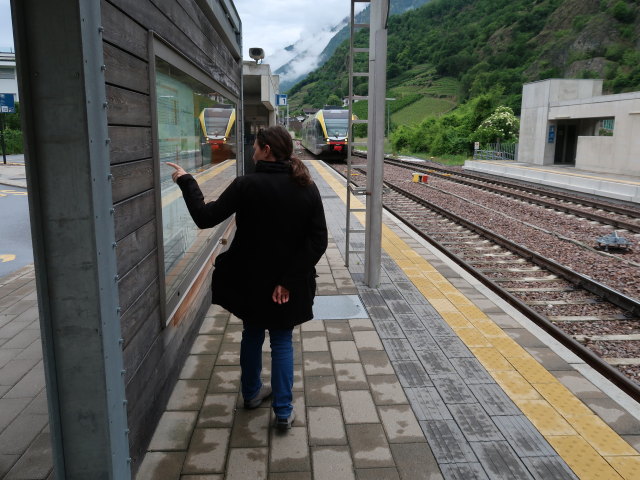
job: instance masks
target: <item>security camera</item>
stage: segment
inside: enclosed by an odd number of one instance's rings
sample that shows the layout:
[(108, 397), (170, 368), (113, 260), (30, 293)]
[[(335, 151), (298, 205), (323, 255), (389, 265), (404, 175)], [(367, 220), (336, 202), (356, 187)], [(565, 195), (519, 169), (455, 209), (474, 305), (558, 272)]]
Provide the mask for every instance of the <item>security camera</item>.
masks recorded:
[(250, 48), (249, 51), (249, 56), (257, 62), (255, 63), (259, 63), (260, 60), (264, 59), (264, 50), (261, 48)]

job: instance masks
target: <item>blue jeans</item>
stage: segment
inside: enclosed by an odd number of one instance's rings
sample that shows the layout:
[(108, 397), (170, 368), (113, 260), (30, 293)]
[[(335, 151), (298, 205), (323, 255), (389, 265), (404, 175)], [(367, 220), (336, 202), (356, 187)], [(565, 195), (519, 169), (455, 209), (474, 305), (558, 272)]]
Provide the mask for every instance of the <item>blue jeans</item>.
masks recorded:
[[(272, 406), (276, 416), (282, 418), (288, 418), (292, 412), (293, 362), (292, 329), (269, 329), (272, 362), (271, 383), (273, 393)], [(240, 358), (242, 393), (244, 399), (249, 400), (255, 397), (259, 392), (262, 386), (261, 376), (262, 364), (262, 347), (265, 337), (265, 329), (260, 327), (252, 326), (245, 323), (242, 335)]]

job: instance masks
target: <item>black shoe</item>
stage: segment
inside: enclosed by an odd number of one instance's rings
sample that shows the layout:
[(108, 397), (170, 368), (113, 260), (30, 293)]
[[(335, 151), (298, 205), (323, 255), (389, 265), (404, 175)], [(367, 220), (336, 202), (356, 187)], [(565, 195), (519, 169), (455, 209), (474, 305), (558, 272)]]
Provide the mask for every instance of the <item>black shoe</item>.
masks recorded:
[(292, 425), (295, 419), (295, 413), (292, 409), (292, 411), (288, 418), (280, 417), (276, 417), (275, 424), (276, 428), (281, 431), (287, 431), (292, 428)]
[(259, 407), (265, 399), (272, 395), (272, 390), (271, 386), (263, 384), (260, 390), (257, 395), (253, 398), (249, 400), (244, 400), (244, 409), (254, 409)]

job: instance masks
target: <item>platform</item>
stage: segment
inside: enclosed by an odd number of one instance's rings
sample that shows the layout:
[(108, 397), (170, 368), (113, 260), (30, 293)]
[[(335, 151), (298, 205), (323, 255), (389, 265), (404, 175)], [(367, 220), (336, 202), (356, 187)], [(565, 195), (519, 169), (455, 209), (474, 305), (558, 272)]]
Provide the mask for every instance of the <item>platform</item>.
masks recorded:
[(640, 177), (596, 172), (578, 169), (570, 165), (540, 165), (522, 162), (493, 160), (466, 160), (463, 170), (494, 175), (560, 188), (636, 203), (640, 203)]
[[(136, 480), (309, 479), (319, 480), (504, 479), (640, 479), (640, 406), (450, 261), (387, 214), (384, 218), (381, 286), (372, 289), (362, 284), (362, 260), (352, 255), (350, 272), (344, 266), (345, 186), (340, 178), (320, 161), (308, 163), (321, 192), (330, 234), (329, 248), (319, 264), (316, 318), (295, 329), (294, 404), (298, 417), (291, 432), (279, 436), (270, 425), (274, 417), (267, 402), (254, 411), (241, 408), (239, 353), (241, 321), (215, 305), (209, 309), (137, 475)], [(50, 479), (51, 464), (37, 323), (32, 272), (28, 268), (0, 281), (0, 479)], [(265, 346), (264, 381), (269, 377), (269, 351)]]

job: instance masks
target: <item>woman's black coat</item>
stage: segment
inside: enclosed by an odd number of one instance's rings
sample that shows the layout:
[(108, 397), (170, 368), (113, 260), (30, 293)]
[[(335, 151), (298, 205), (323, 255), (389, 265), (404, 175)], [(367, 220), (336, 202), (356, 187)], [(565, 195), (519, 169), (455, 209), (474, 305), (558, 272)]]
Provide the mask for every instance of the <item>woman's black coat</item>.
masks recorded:
[[(316, 184), (301, 186), (292, 181), (290, 163), (258, 161), (255, 173), (236, 178), (216, 201), (206, 203), (196, 180), (189, 174), (178, 177), (177, 182), (182, 191), (188, 209), (197, 226), (202, 229), (213, 227), (235, 213), (236, 232), (229, 250), (217, 256), (212, 282), (213, 303), (219, 304), (246, 322), (268, 328), (289, 328), (313, 318), (312, 308), (315, 291), (315, 266), (327, 248), (327, 229), (321, 198)], [(273, 291), (278, 284), (290, 291), (289, 302), (279, 305), (272, 301)]]

